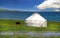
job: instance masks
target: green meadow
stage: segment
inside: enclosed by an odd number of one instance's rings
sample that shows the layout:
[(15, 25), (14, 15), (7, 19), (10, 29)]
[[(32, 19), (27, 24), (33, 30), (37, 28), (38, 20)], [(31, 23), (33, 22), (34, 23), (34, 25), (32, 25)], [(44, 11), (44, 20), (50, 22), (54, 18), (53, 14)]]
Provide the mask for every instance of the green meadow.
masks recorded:
[[(35, 27), (27, 26), (23, 25), (25, 24), (24, 20), (8, 20), (0, 19), (0, 32), (4, 32), (13, 31), (11, 32), (16, 31), (14, 32), (19, 31), (36, 31), (40, 32), (44, 31), (42, 32), (47, 31), (60, 31), (60, 22), (58, 22), (48, 21), (48, 24), (47, 25), (49, 26), (45, 27)], [(37, 37), (33, 37), (26, 35), (22, 34), (24, 35), (18, 35), (14, 34), (14, 35), (9, 36), (11, 35), (0, 35), (0, 38), (60, 38), (60, 36), (56, 36), (46, 37), (40, 37), (42, 36)], [(16, 25), (16, 22), (20, 22), (21, 24), (20, 25)]]
[[(6, 20), (0, 19), (0, 33), (2, 31), (6, 32), (4, 31), (60, 31), (60, 22), (58, 22), (48, 21), (47, 27), (36, 27), (26, 26), (24, 20)], [(16, 22), (20, 22), (21, 24), (20, 25), (16, 25)]]

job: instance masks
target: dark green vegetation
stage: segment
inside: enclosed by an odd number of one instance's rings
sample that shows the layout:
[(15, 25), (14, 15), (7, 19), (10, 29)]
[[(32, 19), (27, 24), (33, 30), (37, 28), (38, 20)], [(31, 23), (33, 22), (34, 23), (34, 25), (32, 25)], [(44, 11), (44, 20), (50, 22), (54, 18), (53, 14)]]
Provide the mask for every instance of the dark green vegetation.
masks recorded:
[(53, 37), (55, 36), (49, 37), (39, 37), (41, 36), (37, 37), (33, 37), (22, 35), (24, 36), (13, 35), (15, 36), (0, 36), (0, 38), (60, 38), (60, 35), (59, 37), (57, 36)]
[[(30, 27), (32, 26), (28, 27), (30, 26), (25, 26), (24, 23), (25, 23), (24, 20), (0, 20), (0, 31), (60, 31), (60, 22), (48, 22), (48, 26), (46, 27)], [(20, 25), (16, 25), (16, 22), (20, 22), (21, 24)]]

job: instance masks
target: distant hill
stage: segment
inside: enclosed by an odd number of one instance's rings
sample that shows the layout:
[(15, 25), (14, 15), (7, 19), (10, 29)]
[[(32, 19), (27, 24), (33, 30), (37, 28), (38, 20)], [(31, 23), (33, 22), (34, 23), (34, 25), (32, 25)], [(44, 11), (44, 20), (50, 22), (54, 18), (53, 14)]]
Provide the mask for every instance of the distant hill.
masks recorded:
[(0, 12), (20, 12), (20, 10), (14, 10), (6, 9), (0, 8)]
[(10, 9), (0, 8), (0, 12), (54, 12), (59, 13), (60, 11), (28, 11), (22, 10)]
[(8, 9), (0, 8), (0, 12), (33, 12), (35, 11), (31, 11), (19, 10), (14, 10), (16, 9), (12, 10), (14, 9)]

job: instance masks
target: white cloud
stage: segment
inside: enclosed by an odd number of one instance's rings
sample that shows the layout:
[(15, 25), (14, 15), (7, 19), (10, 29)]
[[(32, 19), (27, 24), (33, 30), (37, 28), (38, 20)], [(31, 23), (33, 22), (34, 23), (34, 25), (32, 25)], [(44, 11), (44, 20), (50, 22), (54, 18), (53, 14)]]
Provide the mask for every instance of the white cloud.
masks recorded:
[(60, 10), (55, 10), (53, 11), (60, 12)]
[(35, 6), (39, 9), (43, 9), (50, 8), (60, 8), (60, 0), (46, 0), (40, 4), (37, 6)]

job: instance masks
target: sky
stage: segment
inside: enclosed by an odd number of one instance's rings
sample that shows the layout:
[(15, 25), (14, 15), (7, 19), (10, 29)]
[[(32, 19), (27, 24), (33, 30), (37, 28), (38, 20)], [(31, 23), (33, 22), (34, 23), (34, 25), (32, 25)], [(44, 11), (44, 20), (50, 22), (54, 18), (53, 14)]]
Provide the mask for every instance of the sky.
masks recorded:
[[(58, 0), (59, 1), (55, 0), (51, 1), (53, 0), (0, 0), (0, 8), (1, 8), (14, 9), (18, 10), (22, 10), (33, 11), (48, 11), (46, 10), (51, 11), (53, 11), (51, 10), (56, 11), (60, 11), (60, 1)], [(55, 5), (54, 6), (54, 4), (55, 4)], [(56, 7), (55, 8), (55, 6), (56, 6)], [(47, 8), (46, 9), (46, 7), (47, 7)], [(53, 8), (53, 9), (52, 10), (52, 8)], [(57, 10), (55, 10), (55, 9), (56, 9)]]
[(35, 8), (34, 6), (35, 6), (43, 2), (45, 0), (0, 0), (0, 8), (2, 8), (13, 9), (26, 10), (36, 11), (40, 9)]

